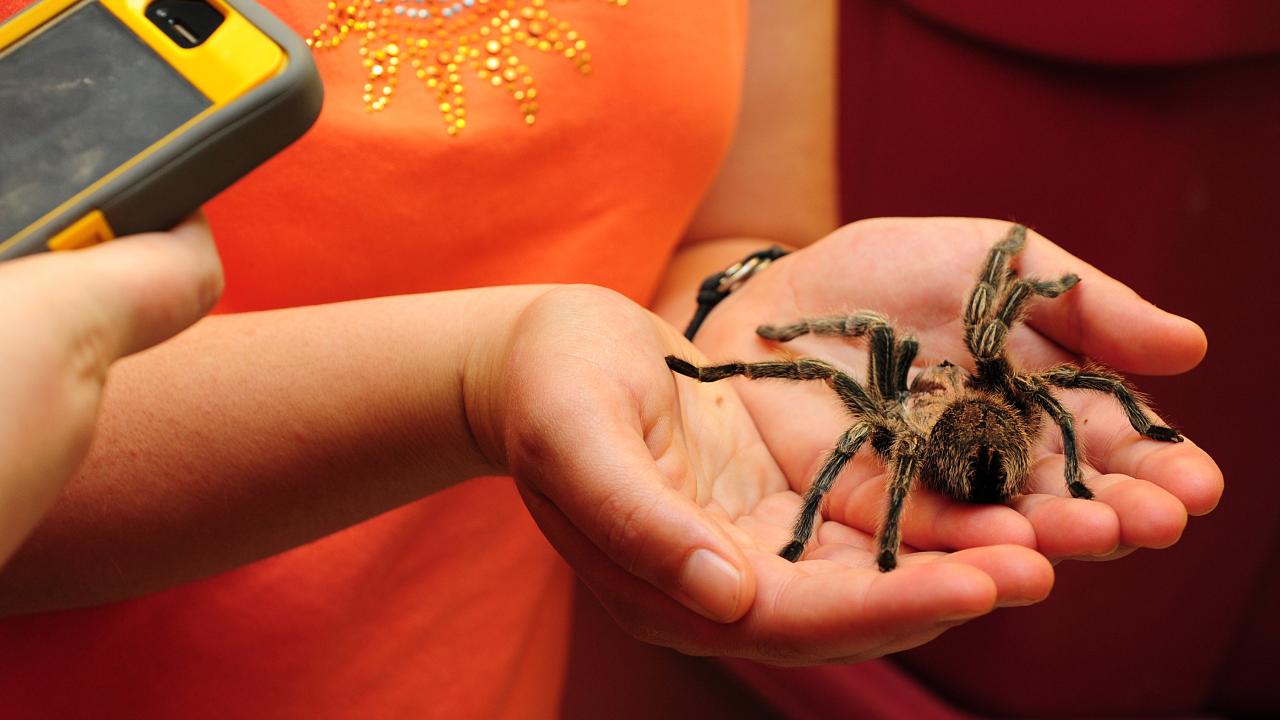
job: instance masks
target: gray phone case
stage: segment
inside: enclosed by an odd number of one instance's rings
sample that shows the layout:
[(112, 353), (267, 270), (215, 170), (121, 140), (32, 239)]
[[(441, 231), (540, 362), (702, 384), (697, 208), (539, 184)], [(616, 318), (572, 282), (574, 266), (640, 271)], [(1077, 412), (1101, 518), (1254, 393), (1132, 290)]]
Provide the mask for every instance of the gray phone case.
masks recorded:
[(322, 85), (309, 49), (299, 37), (265, 9), (249, 0), (224, 0), (281, 47), (288, 58), (281, 71), (240, 98), (214, 112), (94, 192), (36, 226), (22, 241), (0, 250), (0, 260), (46, 251), (49, 240), (94, 209), (101, 211), (115, 236), (169, 229), (208, 200), (301, 136), (317, 119), (323, 100)]

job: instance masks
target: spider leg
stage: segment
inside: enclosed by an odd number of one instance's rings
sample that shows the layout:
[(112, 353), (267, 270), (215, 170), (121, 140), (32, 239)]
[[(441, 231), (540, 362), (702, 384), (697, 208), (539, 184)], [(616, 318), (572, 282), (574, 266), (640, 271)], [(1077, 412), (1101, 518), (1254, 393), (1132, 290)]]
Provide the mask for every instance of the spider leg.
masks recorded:
[(908, 337), (898, 343), (895, 352), (894, 384), (897, 396), (900, 402), (905, 401), (905, 394), (909, 392), (907, 380), (910, 369), (919, 349), (919, 343), (914, 337)]
[(762, 325), (757, 328), (757, 334), (767, 339), (781, 342), (785, 342), (806, 334), (852, 337), (857, 337), (867, 334), (872, 327), (889, 324), (884, 316), (871, 311), (859, 311), (849, 315), (824, 317), (805, 320), (786, 325)]
[(897, 564), (896, 558), (901, 542), (901, 516), (915, 473), (920, 454), (924, 444), (924, 438), (917, 433), (909, 432), (899, 436), (893, 447), (891, 464), (893, 472), (888, 488), (888, 499), (884, 523), (878, 537), (877, 565), (883, 573), (895, 568)]
[(1027, 300), (1035, 296), (1055, 298), (1074, 287), (1080, 281), (1076, 274), (1068, 274), (1055, 281), (1044, 281), (1028, 278), (1015, 280), (1009, 287), (995, 315), (996, 319), (1011, 327), (1017, 319)]
[(830, 490), (842, 469), (864, 443), (869, 435), (871, 427), (865, 422), (859, 421), (847, 430), (841, 437), (819, 471), (814, 481), (806, 493), (802, 507), (793, 527), (792, 540), (778, 552), (780, 556), (793, 562), (799, 559), (813, 531), (816, 517), (825, 496)]
[(1054, 298), (1069, 290), (1078, 283), (1079, 277), (1070, 273), (1056, 281), (1046, 281), (1013, 277), (1005, 288), (998, 304), (988, 317), (978, 320), (972, 325), (966, 320), (966, 339), (969, 350), (979, 368), (979, 375), (987, 374), (984, 365), (997, 364), (1004, 360), (1005, 345), (1008, 334), (1030, 298), (1038, 296)]
[(1064, 407), (1044, 384), (1024, 377), (1018, 379), (1017, 384), (1022, 391), (1048, 414), (1059, 427), (1063, 442), (1063, 451), (1065, 462), (1064, 473), (1069, 491), (1074, 498), (1093, 499), (1093, 492), (1083, 483), (1083, 474), (1080, 468), (1080, 453), (1074, 426), (1074, 419), (1070, 412)]
[(966, 340), (972, 335), (979, 324), (990, 317), (992, 307), (1000, 293), (1008, 283), (1012, 274), (1009, 267), (1009, 262), (1025, 245), (1026, 227), (1015, 223), (1010, 228), (1006, 236), (989, 251), (982, 270), (966, 305), (963, 319), (966, 332)]
[(1035, 376), (1047, 384), (1066, 389), (1084, 389), (1113, 394), (1124, 410), (1133, 428), (1141, 435), (1157, 440), (1169, 442), (1181, 442), (1184, 438), (1179, 432), (1169, 427), (1156, 424), (1148, 417), (1138, 394), (1130, 388), (1125, 380), (1115, 373), (1098, 368), (1082, 369), (1067, 364), (1046, 371)]
[(667, 366), (674, 372), (704, 382), (713, 382), (740, 375), (750, 379), (769, 378), (798, 380), (823, 380), (836, 392), (849, 410), (856, 414), (880, 414), (879, 405), (856, 380), (827, 363), (818, 360), (804, 359), (793, 361), (770, 361), (750, 363), (730, 363), (714, 366), (699, 367), (672, 355), (666, 357)]
[(757, 328), (757, 334), (767, 339), (785, 342), (805, 334), (825, 335), (847, 337), (869, 336), (867, 385), (883, 399), (895, 398), (897, 394), (894, 329), (882, 315), (868, 311), (860, 311), (851, 315), (826, 317), (800, 321), (789, 325), (777, 326), (763, 325)]

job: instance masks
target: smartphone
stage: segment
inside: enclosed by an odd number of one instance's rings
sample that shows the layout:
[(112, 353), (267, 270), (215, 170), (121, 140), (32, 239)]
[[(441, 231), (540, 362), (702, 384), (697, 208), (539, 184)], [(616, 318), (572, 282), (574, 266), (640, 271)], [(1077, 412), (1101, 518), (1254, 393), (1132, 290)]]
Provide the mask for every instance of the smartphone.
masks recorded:
[(264, 9), (247, 0), (42, 0), (0, 26), (0, 260), (44, 251), (79, 248), (122, 235), (170, 228), (210, 198), (302, 135), (318, 116), (322, 100), (321, 82), (305, 43)]

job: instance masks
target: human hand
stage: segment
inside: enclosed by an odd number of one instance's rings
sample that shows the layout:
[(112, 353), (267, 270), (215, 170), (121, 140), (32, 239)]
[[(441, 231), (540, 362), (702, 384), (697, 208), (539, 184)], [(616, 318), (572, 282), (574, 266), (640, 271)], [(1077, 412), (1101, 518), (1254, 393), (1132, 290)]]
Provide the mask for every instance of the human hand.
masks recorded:
[[(921, 344), (917, 367), (947, 359), (973, 368), (964, 344), (960, 315), (986, 251), (1007, 231), (1008, 223), (975, 219), (937, 218), (929, 219), (880, 219), (856, 223), (774, 264), (715, 309), (696, 340), (713, 363), (775, 359), (779, 352), (830, 360), (862, 379), (866, 366), (866, 342), (805, 336), (779, 346), (756, 337), (755, 327), (870, 308), (889, 317), (902, 335), (913, 333)], [(1097, 496), (1091, 501), (1069, 497), (1064, 479), (1060, 436), (1052, 423), (1045, 422), (1027, 492), (1006, 506), (963, 504), (918, 487), (904, 516), (904, 550), (942, 551), (1010, 542), (1036, 548), (1050, 558), (1111, 559), (1139, 547), (1160, 548), (1176, 543), (1190, 514), (1208, 513), (1222, 493), (1222, 475), (1210, 457), (1191, 442), (1168, 444), (1140, 438), (1109, 394), (1057, 391), (1076, 419), (1083, 446), (1085, 481)], [(1205, 352), (1205, 335), (1194, 323), (1159, 310), (1122, 285), (1032, 232), (1025, 250), (1013, 263), (1026, 274), (1052, 279), (1070, 271), (1081, 276), (1080, 285), (1059, 298), (1035, 300), (1028, 317), (1009, 337), (1010, 357), (1024, 369), (1038, 369), (1085, 355), (1121, 370), (1150, 374), (1175, 374), (1195, 367)], [(803, 492), (840, 433), (851, 424), (829, 389), (820, 383), (774, 383), (734, 380), (735, 387), (796, 492)], [(826, 518), (806, 556), (860, 565), (872, 562), (865, 545), (883, 513), (884, 477), (882, 465), (865, 452), (848, 465), (828, 498)], [(786, 542), (784, 515), (777, 530), (778, 548)]]
[(108, 368), (116, 359), (156, 344), (190, 325), (211, 308), (223, 288), (220, 264), (205, 222), (197, 216), (170, 232), (141, 235), (74, 252), (39, 254), (0, 264), (0, 422), (0, 541), (0, 563), (9, 557), (33, 527), (86, 454)]
[(865, 659), (921, 644), (948, 628), (1000, 605), (1040, 600), (1052, 585), (1052, 569), (1041, 555), (1020, 546), (985, 547), (953, 553), (920, 554), (889, 575), (836, 558), (793, 564), (777, 556), (778, 528), (791, 522), (797, 499), (734, 391), (724, 384), (704, 385), (673, 377), (662, 359), (671, 352), (687, 357), (696, 352), (668, 324), (612, 292), (591, 288), (561, 288), (542, 295), (521, 314), (510, 339), (499, 348), (473, 352), (467, 375), (468, 414), (479, 445), (496, 466), (510, 470), (539, 527), (625, 629), (638, 638), (691, 653), (740, 656), (777, 664), (804, 664)]

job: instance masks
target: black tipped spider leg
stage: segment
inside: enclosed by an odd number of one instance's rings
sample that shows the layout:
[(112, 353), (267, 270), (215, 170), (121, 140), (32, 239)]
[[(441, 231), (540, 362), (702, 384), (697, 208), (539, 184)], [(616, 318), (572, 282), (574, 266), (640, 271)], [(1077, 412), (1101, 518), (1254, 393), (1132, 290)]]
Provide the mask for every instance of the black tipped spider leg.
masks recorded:
[(801, 511), (793, 526), (792, 540), (779, 552), (780, 556), (792, 562), (797, 561), (803, 553), (805, 547), (812, 534), (817, 514), (825, 496), (829, 492), (843, 467), (856, 453), (868, 437), (871, 428), (864, 422), (858, 422), (843, 434), (837, 444), (828, 457), (805, 495)]
[(1112, 394), (1123, 408), (1133, 428), (1144, 437), (1167, 442), (1182, 442), (1184, 438), (1179, 432), (1172, 428), (1154, 423), (1147, 415), (1137, 395), (1119, 375), (1100, 369), (1082, 370), (1073, 366), (1059, 366), (1037, 376), (1046, 383), (1066, 389), (1083, 389)]
[(1080, 468), (1079, 449), (1074, 426), (1074, 417), (1059, 402), (1046, 387), (1033, 381), (1019, 380), (1019, 387), (1042, 408), (1054, 421), (1059, 427), (1063, 441), (1064, 473), (1069, 491), (1073, 497), (1084, 499), (1092, 499), (1095, 494), (1083, 483), (1083, 475)]
[(901, 544), (901, 516), (912, 481), (920, 452), (923, 444), (923, 438), (915, 433), (900, 435), (893, 449), (893, 473), (888, 490), (888, 500), (884, 523), (879, 534), (878, 543), (877, 565), (882, 572), (893, 570), (897, 564), (897, 554)]
[(821, 380), (827, 382), (849, 409), (854, 414), (875, 413), (879, 411), (877, 405), (857, 381), (829, 364), (818, 360), (802, 359), (795, 361), (770, 361), (751, 363), (730, 363), (713, 366), (699, 367), (675, 356), (666, 356), (666, 362), (672, 371), (703, 382), (713, 382), (737, 376), (753, 379), (769, 378), (795, 380)]
[(678, 374), (700, 380), (699, 369), (690, 363), (674, 355), (665, 356), (666, 363), (670, 370)]

